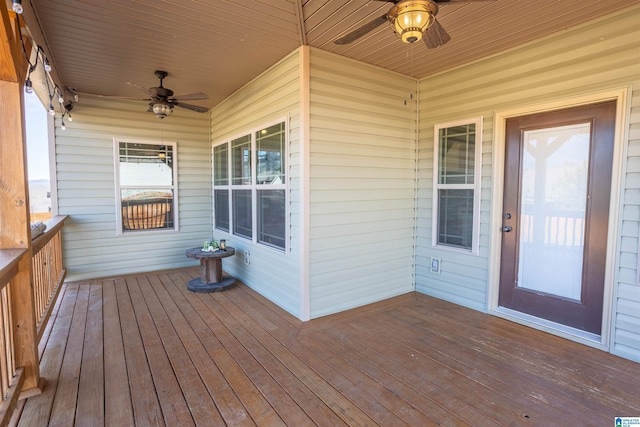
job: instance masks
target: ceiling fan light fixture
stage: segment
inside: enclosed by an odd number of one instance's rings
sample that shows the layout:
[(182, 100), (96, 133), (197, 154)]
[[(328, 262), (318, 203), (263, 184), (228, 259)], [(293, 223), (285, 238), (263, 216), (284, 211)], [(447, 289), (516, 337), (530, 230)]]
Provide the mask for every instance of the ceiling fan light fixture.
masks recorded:
[(399, 3), (390, 10), (389, 15), (393, 22), (395, 32), (400, 36), (403, 42), (408, 43), (413, 43), (422, 39), (423, 34), (433, 22), (433, 18), (438, 11), (437, 6), (433, 1), (404, 1)]
[(173, 111), (173, 107), (169, 102), (163, 101), (157, 101), (152, 103), (151, 107), (153, 112), (158, 118), (162, 119), (166, 117), (171, 115)]

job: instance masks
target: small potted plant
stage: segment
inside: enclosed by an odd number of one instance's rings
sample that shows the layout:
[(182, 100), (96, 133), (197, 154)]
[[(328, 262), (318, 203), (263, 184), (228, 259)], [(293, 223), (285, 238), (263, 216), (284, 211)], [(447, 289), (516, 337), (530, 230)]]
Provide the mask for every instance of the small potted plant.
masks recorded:
[(214, 239), (211, 239), (204, 242), (202, 249), (203, 252), (214, 252), (219, 250), (220, 246), (218, 242)]

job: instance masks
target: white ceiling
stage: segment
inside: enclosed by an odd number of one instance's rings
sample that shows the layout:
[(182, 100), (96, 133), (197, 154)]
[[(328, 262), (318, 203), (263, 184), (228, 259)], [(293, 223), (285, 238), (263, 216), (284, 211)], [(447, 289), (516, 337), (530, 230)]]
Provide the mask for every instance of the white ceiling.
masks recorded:
[(437, 18), (453, 39), (437, 49), (427, 49), (421, 41), (412, 46), (401, 42), (388, 25), (384, 24), (350, 45), (336, 45), (333, 41), (368, 21), (385, 13), (393, 3), (367, 0), (22, 0), (25, 7), (24, 17), (29, 31), (45, 50), (54, 68), (54, 76), (62, 87), (74, 88), (81, 93), (145, 98), (145, 94), (130, 82), (147, 87), (158, 86), (154, 70), (165, 70), (170, 73), (163, 84), (178, 94), (204, 91), (210, 100), (189, 102), (211, 108), (299, 46), (304, 44), (419, 78), (427, 77), (566, 29), (639, 4), (637, 0), (507, 0), (442, 3)]

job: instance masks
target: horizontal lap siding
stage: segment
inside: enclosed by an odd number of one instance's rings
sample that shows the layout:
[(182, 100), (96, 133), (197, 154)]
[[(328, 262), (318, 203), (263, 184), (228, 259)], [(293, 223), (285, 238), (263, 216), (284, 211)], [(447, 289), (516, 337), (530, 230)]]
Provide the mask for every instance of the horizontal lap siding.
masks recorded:
[[(193, 261), (185, 258), (185, 249), (198, 243), (210, 228), (210, 166), (208, 162), (208, 115), (177, 109), (171, 117), (161, 121), (147, 111), (146, 103), (101, 99), (84, 95), (73, 111), (74, 121), (67, 124), (66, 130), (61, 130), (57, 121), (56, 130), (56, 169), (58, 208), (61, 215), (70, 215), (63, 230), (64, 259), (70, 280), (103, 277), (191, 265)], [(177, 141), (179, 232), (157, 232), (116, 236), (116, 211), (113, 137), (164, 141)]]
[(403, 103), (415, 89), (415, 80), (313, 49), (311, 53), (310, 82), (310, 265), (311, 317), (318, 317), (411, 291), (413, 287), (413, 246), (415, 167), (415, 103)]
[[(279, 119), (289, 117), (289, 156), (287, 160), (287, 178), (289, 182), (289, 254), (260, 245), (255, 245), (247, 239), (214, 230), (215, 239), (228, 239), (228, 244), (237, 250), (236, 256), (225, 259), (223, 266), (225, 270), (294, 315), (300, 316), (300, 307), (301, 283), (299, 262), (300, 256), (299, 177), (300, 157), (300, 83), (299, 52), (292, 53), (231, 96), (212, 110), (211, 139), (214, 144), (233, 138)], [(250, 254), (250, 264), (245, 265), (243, 255), (246, 249)]]
[[(421, 108), (419, 159), (419, 212), (418, 216), (416, 290), (481, 310), (486, 310), (488, 286), (488, 256), (490, 241), (491, 193), (492, 189), (493, 117), (496, 111), (630, 85), (634, 88), (628, 128), (626, 173), (623, 177), (623, 190), (619, 244), (617, 279), (615, 284), (613, 352), (640, 361), (640, 287), (637, 276), (638, 242), (640, 219), (640, 68), (638, 61), (640, 54), (640, 8), (630, 10), (527, 46), (420, 82)], [(482, 201), (480, 247), (480, 256), (463, 255), (431, 247), (433, 147), (433, 123), (484, 115)], [(442, 258), (442, 275), (429, 273), (430, 256)]]

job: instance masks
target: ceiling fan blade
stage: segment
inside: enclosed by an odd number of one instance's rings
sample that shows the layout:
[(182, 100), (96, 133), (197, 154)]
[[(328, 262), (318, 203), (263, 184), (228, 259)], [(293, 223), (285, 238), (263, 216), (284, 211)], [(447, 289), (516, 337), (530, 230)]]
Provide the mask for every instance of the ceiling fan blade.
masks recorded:
[(172, 97), (170, 98), (178, 101), (187, 100), (205, 100), (209, 99), (208, 95), (201, 92), (196, 93), (185, 94), (181, 95)]
[(130, 86), (132, 86), (142, 91), (151, 96), (154, 96), (154, 93), (149, 89), (143, 86), (136, 83), (127, 82), (126, 84)]
[(173, 102), (173, 105), (190, 110), (202, 113), (208, 112), (209, 110), (208, 108), (180, 102)]
[(94, 93), (80, 91), (74, 90), (73, 94), (78, 95), (83, 95), (96, 96), (100, 98), (115, 99), (121, 100), (142, 101), (149, 101), (149, 98), (143, 98), (123, 96), (113, 95), (98, 94)]
[(448, 42), (451, 38), (447, 31), (442, 27), (434, 15), (433, 20), (435, 21), (427, 29), (423, 34), (423, 38), (427, 48), (431, 49), (436, 48)]
[(384, 23), (388, 22), (387, 14), (385, 14), (363, 25), (357, 29), (334, 41), (335, 44), (341, 45), (348, 44), (354, 41), (368, 33)]

